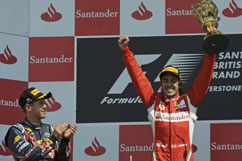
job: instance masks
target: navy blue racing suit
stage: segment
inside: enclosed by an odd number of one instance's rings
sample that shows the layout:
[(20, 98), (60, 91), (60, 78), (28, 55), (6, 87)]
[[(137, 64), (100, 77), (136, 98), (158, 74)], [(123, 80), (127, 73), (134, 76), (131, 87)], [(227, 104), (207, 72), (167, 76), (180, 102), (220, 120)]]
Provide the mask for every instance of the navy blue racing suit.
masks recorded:
[(23, 161), (21, 160), (28, 161), (68, 161), (70, 157), (70, 140), (64, 137), (60, 140), (55, 138), (52, 134), (54, 129), (52, 125), (48, 124), (42, 123), (39, 125), (34, 125), (30, 123), (26, 118), (24, 121), (18, 124), (11, 126), (8, 131), (5, 137), (5, 143), (12, 153), (13, 156), (16, 161)]

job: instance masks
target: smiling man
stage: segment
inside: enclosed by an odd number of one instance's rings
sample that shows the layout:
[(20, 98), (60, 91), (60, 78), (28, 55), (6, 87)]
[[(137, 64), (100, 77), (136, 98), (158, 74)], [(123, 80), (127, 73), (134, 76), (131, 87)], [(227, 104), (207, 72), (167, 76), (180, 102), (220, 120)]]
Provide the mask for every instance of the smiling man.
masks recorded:
[(213, 73), (216, 54), (209, 54), (205, 53), (202, 69), (196, 78), (191, 89), (190, 89), (184, 94), (182, 90), (182, 85), (180, 72), (178, 68), (172, 66), (168, 66), (162, 69), (160, 76), (162, 93), (159, 93), (153, 89), (150, 82), (142, 70), (128, 46), (129, 40), (128, 36), (124, 35), (118, 39), (118, 44), (122, 52), (123, 59), (135, 88), (143, 103), (147, 108), (148, 114), (148, 118), (152, 126), (154, 144), (152, 161), (193, 161), (192, 144), (192, 138), (194, 129), (194, 125), (197, 118), (196, 114), (197, 108), (207, 92)]
[(44, 100), (49, 98), (53, 95), (49, 92), (43, 93), (37, 89), (32, 87), (25, 90), (20, 96), (19, 103), (26, 115), (26, 119), (22, 122), (12, 126), (8, 131), (5, 137), (5, 143), (12, 153), (13, 156), (16, 161), (24, 160), (29, 161), (68, 161), (70, 157), (70, 140), (76, 131), (78, 126), (75, 125), (71, 126), (70, 124), (66, 123), (60, 124), (55, 127), (49, 124), (42, 123), (42, 119), (46, 118), (46, 111), (47, 107)]

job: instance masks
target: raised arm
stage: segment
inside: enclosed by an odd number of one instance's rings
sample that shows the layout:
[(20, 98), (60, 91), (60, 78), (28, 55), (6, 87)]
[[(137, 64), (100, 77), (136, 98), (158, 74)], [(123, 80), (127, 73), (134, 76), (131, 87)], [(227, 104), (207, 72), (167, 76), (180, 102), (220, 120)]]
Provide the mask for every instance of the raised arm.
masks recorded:
[(127, 69), (132, 81), (135, 88), (138, 94), (143, 102), (143, 104), (147, 107), (151, 106), (153, 104), (155, 96), (155, 91), (154, 91), (150, 82), (146, 76), (137, 62), (133, 54), (128, 47), (129, 40), (128, 36), (124, 35), (123, 37), (122, 35), (118, 41), (118, 44), (122, 52), (123, 59)]
[(188, 94), (191, 100), (191, 102), (194, 106), (198, 107), (203, 98), (206, 94), (209, 86), (212, 79), (214, 69), (214, 65), (216, 56), (216, 54), (211, 54), (205, 53), (202, 67), (200, 72), (196, 78), (191, 89), (188, 92)]

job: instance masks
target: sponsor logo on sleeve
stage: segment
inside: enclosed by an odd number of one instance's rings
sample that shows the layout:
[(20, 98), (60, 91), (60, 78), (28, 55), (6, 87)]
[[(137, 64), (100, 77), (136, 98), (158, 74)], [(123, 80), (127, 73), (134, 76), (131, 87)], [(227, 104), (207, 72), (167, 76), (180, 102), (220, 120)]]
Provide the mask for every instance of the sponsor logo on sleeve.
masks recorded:
[(20, 152), (31, 143), (25, 142), (21, 145), (22, 146), (16, 147), (18, 151), (19, 152)]
[(21, 138), (18, 134), (14, 139), (14, 144), (16, 144)]

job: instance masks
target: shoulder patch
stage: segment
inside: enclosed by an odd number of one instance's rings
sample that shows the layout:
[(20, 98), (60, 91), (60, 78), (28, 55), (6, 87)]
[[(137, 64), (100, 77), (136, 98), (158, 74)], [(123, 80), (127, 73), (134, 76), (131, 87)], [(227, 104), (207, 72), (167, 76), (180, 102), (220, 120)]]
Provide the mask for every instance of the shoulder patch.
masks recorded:
[(25, 128), (22, 126), (24, 125), (18, 124), (11, 126), (14, 127), (21, 131), (23, 134), (25, 132)]
[(14, 144), (16, 144), (21, 138), (18, 134), (14, 139)]
[(29, 133), (33, 131), (29, 128), (25, 128)]

